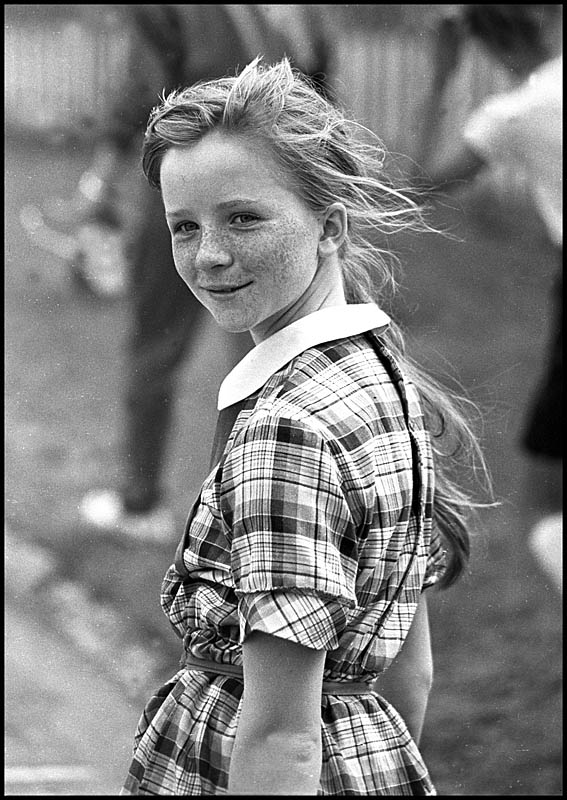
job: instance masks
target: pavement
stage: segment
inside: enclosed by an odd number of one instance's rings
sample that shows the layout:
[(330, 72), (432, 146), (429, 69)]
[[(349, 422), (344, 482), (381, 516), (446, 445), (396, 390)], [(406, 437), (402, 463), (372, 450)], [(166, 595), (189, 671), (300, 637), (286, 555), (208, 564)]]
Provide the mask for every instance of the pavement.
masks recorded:
[[(5, 795), (118, 795), (129, 765), (135, 729), (145, 703), (153, 693), (178, 667), (180, 646), (159, 606), (159, 585), (176, 547), (177, 539), (156, 545), (128, 540), (114, 534), (89, 530), (79, 519), (69, 499), (69, 520), (62, 518), (55, 533), (52, 525), (7, 524), (5, 537)], [(185, 459), (187, 447), (193, 448), (191, 478), (198, 488), (197, 476), (208, 459), (208, 447), (216, 415), (211, 391), (228, 369), (225, 342), (215, 334), (204, 337), (206, 344), (192, 360), (193, 395), (200, 412), (199, 437), (187, 443), (180, 432), (172, 449), (172, 460)], [(185, 485), (172, 492), (183, 500), (193, 489)], [(215, 369), (208, 364), (212, 354)]]
[[(102, 654), (105, 636), (97, 638), (84, 623), (87, 617), (81, 614), (83, 625), (74, 627), (75, 633), (81, 630), (81, 638), (73, 637), (70, 624), (66, 629), (61, 627), (55, 608), (55, 600), (63, 601), (63, 595), (75, 601), (81, 590), (79, 586), (67, 586), (59, 580), (56, 561), (45, 549), (19, 541), (12, 532), (6, 531), (5, 598), (5, 796), (28, 795), (117, 795), (128, 767), (135, 728), (142, 705), (119, 676), (110, 672), (108, 663), (97, 657), (97, 646)], [(96, 608), (91, 607), (89, 617), (96, 616)]]

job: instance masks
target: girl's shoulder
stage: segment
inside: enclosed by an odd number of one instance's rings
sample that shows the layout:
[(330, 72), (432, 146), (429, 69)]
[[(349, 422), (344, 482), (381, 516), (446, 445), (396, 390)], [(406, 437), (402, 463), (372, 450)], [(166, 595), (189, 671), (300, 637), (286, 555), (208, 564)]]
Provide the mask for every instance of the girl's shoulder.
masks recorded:
[(297, 356), (271, 377), (261, 390), (249, 419), (253, 423), (262, 418), (283, 418), (334, 432), (362, 426), (374, 431), (378, 422), (388, 418), (397, 419), (404, 416), (400, 411), (408, 393), (412, 394), (411, 384), (405, 386), (398, 368), (378, 337), (368, 333), (326, 342), (310, 347)]

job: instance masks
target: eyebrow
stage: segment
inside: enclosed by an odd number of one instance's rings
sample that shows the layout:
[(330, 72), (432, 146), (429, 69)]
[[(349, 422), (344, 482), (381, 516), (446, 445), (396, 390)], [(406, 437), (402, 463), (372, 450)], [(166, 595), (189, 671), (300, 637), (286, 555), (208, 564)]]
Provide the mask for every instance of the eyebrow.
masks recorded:
[(236, 199), (225, 201), (218, 204), (218, 208), (223, 209), (228, 209), (244, 204), (257, 203), (258, 201), (257, 199), (247, 198), (236, 198)]
[[(217, 208), (221, 210), (226, 210), (248, 204), (255, 204), (259, 202), (258, 199), (246, 198), (235, 198), (235, 199), (224, 201), (218, 204)], [(182, 208), (178, 210), (167, 213), (166, 211), (166, 218), (171, 219), (186, 216), (190, 213)]]

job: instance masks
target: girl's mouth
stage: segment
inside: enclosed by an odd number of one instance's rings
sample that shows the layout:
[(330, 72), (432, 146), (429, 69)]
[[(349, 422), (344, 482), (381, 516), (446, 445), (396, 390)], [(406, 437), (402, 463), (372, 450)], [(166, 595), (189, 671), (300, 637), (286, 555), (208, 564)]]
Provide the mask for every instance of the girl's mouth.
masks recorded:
[(227, 286), (205, 287), (206, 291), (216, 295), (229, 295), (234, 294), (244, 288), (245, 288), (251, 284), (249, 283), (237, 286)]

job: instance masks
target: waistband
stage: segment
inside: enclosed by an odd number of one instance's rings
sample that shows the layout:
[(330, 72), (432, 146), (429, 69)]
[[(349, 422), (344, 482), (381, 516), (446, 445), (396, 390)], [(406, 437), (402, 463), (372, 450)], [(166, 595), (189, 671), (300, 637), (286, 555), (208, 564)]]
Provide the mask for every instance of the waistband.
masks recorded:
[[(191, 671), (200, 671), (233, 677), (243, 681), (243, 671), (242, 666), (215, 662), (211, 660), (202, 659), (185, 652), (182, 657), (180, 662), (180, 666)], [(356, 682), (352, 681), (340, 682), (342, 681), (323, 681), (322, 686), (322, 694), (327, 695), (349, 695), (372, 694), (371, 684), (360, 681)]]

